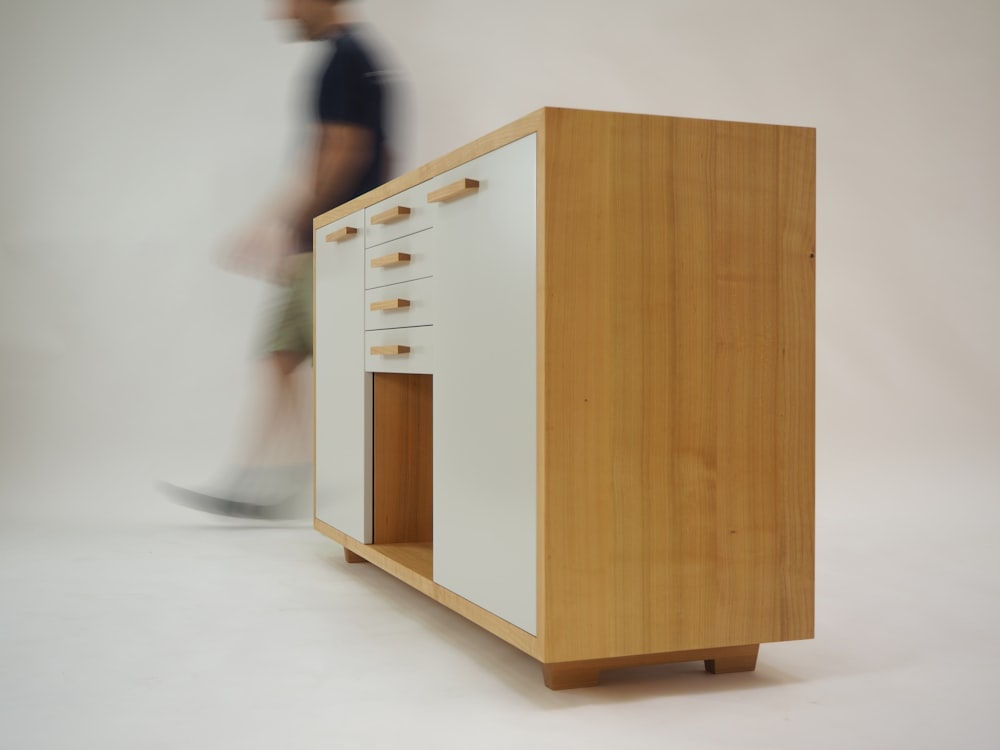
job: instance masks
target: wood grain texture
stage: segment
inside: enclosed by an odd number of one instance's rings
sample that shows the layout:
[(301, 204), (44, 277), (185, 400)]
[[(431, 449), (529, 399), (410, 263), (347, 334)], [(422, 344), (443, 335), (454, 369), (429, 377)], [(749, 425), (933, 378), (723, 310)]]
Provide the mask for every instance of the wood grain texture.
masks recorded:
[(408, 218), (411, 214), (411, 208), (404, 206), (396, 206), (379, 213), (371, 218), (370, 223), (374, 225), (387, 224), (393, 223)]
[(428, 194), (427, 199), (427, 203), (444, 202), (449, 202), (476, 192), (478, 191), (480, 185), (479, 181), (471, 179), (462, 179), (443, 187)]
[(715, 674), (726, 674), (751, 671), (755, 670), (758, 656), (759, 644), (721, 651), (712, 655), (704, 657), (706, 671)]
[(433, 551), (432, 542), (409, 542), (387, 543), (365, 547), (369, 550), (375, 550), (387, 560), (417, 576), (428, 581), (433, 581)]
[(376, 544), (404, 542), (431, 542), (433, 538), (433, 486), (432, 377), (428, 375), (389, 373), (375, 373), (374, 378), (373, 468), (374, 474), (373, 497), (373, 539)]
[[(812, 637), (814, 600), (815, 133), (812, 129), (555, 109), (534, 113), (316, 219), (319, 227), (531, 133), (537, 133), (537, 257), (538, 635), (537, 639), (433, 583), (431, 547), (398, 534), (402, 544), (364, 546), (363, 557), (542, 661), (558, 682), (595, 679), (608, 660), (706, 660), (716, 672), (753, 668), (759, 643)], [(317, 521), (317, 528), (346, 546), (359, 544)]]
[(411, 349), (406, 345), (385, 345), (383, 346), (374, 346), (370, 347), (370, 351), (371, 355), (382, 356), (393, 356), (408, 355)]
[(370, 310), (373, 311), (396, 310), (410, 307), (410, 300), (398, 298), (397, 298), (370, 303)]
[(358, 228), (347, 226), (326, 235), (325, 240), (327, 242), (334, 242), (338, 243), (357, 236), (358, 232)]
[(537, 566), (536, 589), (536, 605), (538, 646), (541, 653), (545, 652), (549, 601), (546, 549), (548, 522), (548, 473), (547, 435), (549, 428), (547, 395), (550, 389), (547, 378), (546, 353), (548, 347), (547, 326), (548, 317), (547, 246), (548, 229), (545, 222), (549, 214), (547, 208), (548, 183), (547, 148), (548, 140), (544, 109), (536, 132), (536, 287), (536, 408), (537, 412), (536, 427), (536, 556)]
[(432, 575), (432, 548), (430, 544), (398, 544), (366, 545), (315, 518), (312, 526), (319, 532), (383, 570), (532, 657), (539, 658), (539, 650), (537, 638), (433, 582)]
[(371, 268), (390, 267), (407, 264), (411, 261), (411, 255), (407, 253), (398, 252), (374, 258), (370, 262)]
[(553, 690), (570, 689), (595, 686), (599, 684), (601, 672), (609, 670), (695, 661), (704, 661), (706, 670), (714, 674), (722, 674), (755, 670), (759, 643), (744, 646), (713, 649), (704, 649), (656, 654), (644, 654), (626, 657), (597, 659), (543, 664), (543, 675), (546, 686)]
[(364, 558), (351, 550), (344, 548), (344, 557), (346, 562), (350, 564), (354, 564), (367, 563), (368, 561)]
[(544, 436), (540, 589), (544, 598), (541, 638), (546, 662), (730, 646), (812, 636), (813, 296), (812, 271), (813, 130), (736, 123), (547, 110), (545, 127), (544, 362), (542, 371)]

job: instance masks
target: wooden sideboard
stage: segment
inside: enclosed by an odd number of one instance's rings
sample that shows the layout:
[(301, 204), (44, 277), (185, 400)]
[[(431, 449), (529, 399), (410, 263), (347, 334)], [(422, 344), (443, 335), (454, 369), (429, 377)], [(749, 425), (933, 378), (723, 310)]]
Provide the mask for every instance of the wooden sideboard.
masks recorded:
[(344, 546), (347, 560), (371, 562), (542, 662), (546, 684), (554, 689), (596, 684), (602, 669), (702, 659), (713, 672), (753, 670), (760, 643), (812, 638), (814, 602), (815, 130), (808, 128), (547, 108), (529, 115), (315, 219), (316, 529)]

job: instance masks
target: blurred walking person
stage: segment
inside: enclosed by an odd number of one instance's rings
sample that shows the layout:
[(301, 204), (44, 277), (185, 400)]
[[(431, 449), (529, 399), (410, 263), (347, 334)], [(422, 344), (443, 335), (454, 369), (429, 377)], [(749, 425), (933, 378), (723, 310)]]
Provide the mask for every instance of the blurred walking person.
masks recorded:
[(286, 518), (306, 514), (302, 497), (312, 478), (311, 389), (301, 387), (298, 372), (312, 357), (313, 329), (313, 218), (384, 183), (388, 177), (387, 118), (389, 91), (386, 75), (361, 27), (349, 21), (344, 0), (281, 0), (281, 18), (293, 24), (297, 38), (326, 46), (327, 52), (315, 76), (310, 100), (309, 131), (303, 159), (289, 189), (282, 192), (243, 230), (226, 254), (226, 263), (235, 270), (264, 277), (280, 285), (276, 304), (267, 317), (260, 361), (261, 392), (254, 402), (244, 444), (229, 475), (212, 491), (201, 492), (168, 484), (162, 485), (177, 502), (206, 512), (248, 518)]

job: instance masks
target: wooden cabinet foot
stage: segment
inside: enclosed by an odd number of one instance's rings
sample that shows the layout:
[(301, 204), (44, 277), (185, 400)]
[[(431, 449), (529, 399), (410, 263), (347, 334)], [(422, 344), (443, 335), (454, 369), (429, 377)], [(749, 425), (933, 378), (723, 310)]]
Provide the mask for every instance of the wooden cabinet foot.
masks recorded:
[(345, 547), (344, 550), (344, 556), (347, 563), (355, 564), (358, 563), (367, 563), (368, 561), (364, 558)]
[(705, 667), (708, 672), (715, 674), (722, 674), (751, 671), (755, 670), (759, 647), (759, 643), (735, 649), (729, 649), (726, 654), (717, 656), (713, 658), (705, 659)]
[(601, 672), (605, 670), (704, 660), (706, 671), (717, 674), (754, 671), (760, 644), (753, 644), (744, 646), (650, 654), (589, 660), (549, 663), (543, 663), (543, 675), (546, 686), (553, 690), (559, 690), (598, 686)]
[(570, 662), (555, 664), (543, 664), (543, 676), (545, 685), (552, 690), (559, 690), (598, 686), (601, 669), (592, 662)]

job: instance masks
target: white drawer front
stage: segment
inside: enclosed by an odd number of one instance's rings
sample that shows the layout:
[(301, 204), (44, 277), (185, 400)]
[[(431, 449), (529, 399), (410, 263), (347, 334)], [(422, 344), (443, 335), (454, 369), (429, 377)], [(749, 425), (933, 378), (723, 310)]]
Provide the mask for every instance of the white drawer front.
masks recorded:
[(365, 330), (372, 330), (419, 326), (427, 326), (433, 324), (432, 306), (433, 296), (433, 278), (427, 278), (369, 290), (365, 294)]
[[(366, 370), (370, 372), (386, 372), (432, 374), (432, 348), (433, 326), (401, 328), (371, 331), (365, 332), (365, 352)], [(393, 347), (402, 346), (410, 350), (405, 354), (391, 354), (387, 355), (370, 353), (373, 347)]]
[[(433, 223), (434, 206), (427, 203), (427, 187), (423, 183), (365, 209), (365, 247), (372, 247), (431, 227)], [(386, 220), (381, 219), (385, 216), (392, 216)]]
[(433, 263), (434, 229), (429, 229), (388, 242), (366, 250), (365, 275), (365, 288), (367, 289), (433, 276)]

